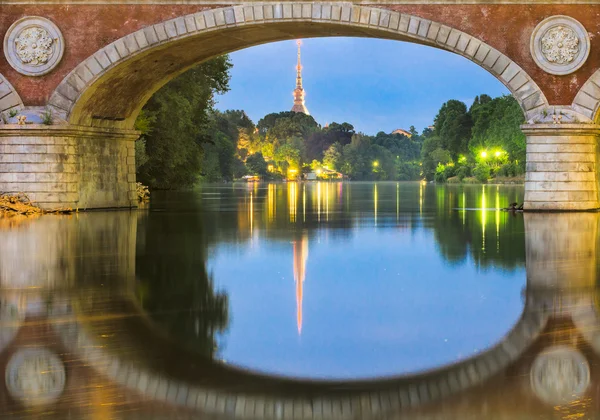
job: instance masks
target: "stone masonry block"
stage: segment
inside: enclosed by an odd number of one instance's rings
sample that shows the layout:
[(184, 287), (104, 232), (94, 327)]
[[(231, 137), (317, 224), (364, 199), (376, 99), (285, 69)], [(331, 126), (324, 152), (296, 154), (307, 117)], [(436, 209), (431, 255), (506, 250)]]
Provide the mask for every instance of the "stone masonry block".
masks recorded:
[(103, 69), (105, 69), (111, 66), (112, 62), (111, 61), (107, 55), (104, 50), (100, 50), (93, 56)]
[(510, 88), (514, 91), (516, 91), (525, 85), (529, 80), (526, 75), (522, 72), (518, 72), (516, 76), (511, 79), (511, 80), (508, 84)]
[(396, 12), (392, 12), (390, 15), (389, 24), (389, 29), (393, 30), (397, 30), (400, 22), (400, 14)]
[(474, 56), (475, 60), (483, 64), (484, 62), (491, 50), (490, 48), (480, 43), (479, 47), (476, 52)]
[[(340, 20), (345, 22), (349, 22), (351, 20), (352, 12), (352, 7), (347, 5), (343, 5), (341, 8), (341, 16)], [(313, 6), (313, 11), (315, 7), (316, 6)]]
[[(114, 41), (113, 44), (118, 53), (121, 58), (125, 58), (129, 55), (129, 51), (126, 46), (123, 39), (121, 38)], [(88, 81), (84, 78), (81, 78), (86, 82)]]
[(480, 45), (481, 47), (481, 42), (475, 39), (476, 38), (471, 38), (465, 50), (465, 54), (470, 57), (474, 57), (479, 49)]
[(454, 29), (451, 29), (447, 39), (446, 41), (446, 45), (451, 49), (456, 48), (457, 45), (461, 34), (460, 32)]
[(513, 62), (510, 62), (506, 69), (501, 73), (500, 78), (507, 84), (521, 71), (520, 67)]
[(147, 38), (146, 39), (146, 34), (144, 30), (137, 30), (133, 35), (137, 43), (140, 48), (141, 49), (145, 48), (150, 44)]
[[(312, 5), (309, 3), (303, 3), (302, 6), (302, 18), (305, 19), (309, 19), (312, 15)], [(333, 19), (340, 20), (341, 7), (339, 6), (333, 6), (331, 13)]]
[[(186, 28), (186, 32), (189, 33), (196, 32), (197, 30), (196, 24), (195, 21), (194, 16), (188, 15), (184, 17), (185, 26)], [(238, 5), (237, 9), (242, 9)]]
[(440, 44), (446, 44), (448, 40), (451, 30), (450, 28), (444, 25), (441, 25), (436, 38), (436, 42)]
[(584, 92), (579, 92), (576, 97), (574, 102), (578, 105), (593, 111), (595, 110), (598, 104), (598, 101), (586, 93)]
[(363, 25), (368, 25), (370, 17), (370, 12), (372, 12), (368, 9), (362, 9), (361, 8), (360, 13), (359, 23)]
[(379, 23), (380, 11), (376, 9), (373, 9), (371, 12), (369, 20), (369, 25), (373, 26), (377, 26)]
[(103, 68), (93, 55), (85, 61), (85, 64), (90, 71), (95, 76), (99, 74), (103, 71)]
[(228, 25), (235, 25), (236, 23), (234, 9), (232, 8), (228, 8), (224, 10), (225, 24)]
[[(156, 33), (154, 26), (149, 26), (143, 29), (145, 36), (149, 44), (156, 44), (160, 42), (160, 41)], [(194, 19), (191, 15), (188, 19)], [(112, 57), (111, 60), (112, 62)]]
[[(254, 6), (253, 5), (252, 10), (254, 13), (254, 20), (264, 20), (265, 18), (265, 8), (262, 6)], [(273, 15), (271, 12), (271, 17), (272, 19)], [(245, 12), (246, 8), (245, 10), (244, 8), (244, 14)], [(273, 10), (272, 7), (271, 10)]]
[(212, 11), (208, 11), (203, 13), (205, 22), (207, 28), (212, 28), (216, 26), (215, 16)]
[(496, 61), (492, 68), (493, 73), (499, 76), (503, 74), (511, 62), (509, 58), (502, 54), (501, 53), (499, 57)]
[(93, 73), (90, 70), (85, 64), (85, 62), (81, 64), (75, 69), (75, 72), (86, 84), (90, 82), (94, 77)]
[(292, 6), (292, 14), (293, 18), (302, 18), (302, 4), (298, 3), (294, 3)]
[[(263, 6), (263, 11), (264, 19), (267, 20), (273, 20), (274, 18), (274, 12), (273, 5), (271, 4), (267, 4)], [(313, 18), (314, 16), (314, 7), (313, 9)]]
[(600, 86), (592, 82), (590, 82), (585, 84), (584, 85), (581, 90), (587, 94), (591, 97), (599, 101), (600, 97)]
[(430, 21), (421, 19), (417, 33), (420, 37), (425, 38), (426, 38), (429, 31), (430, 23)]
[(352, 7), (351, 22), (355, 23), (359, 23), (361, 14), (361, 9), (358, 7)]
[(321, 19), (326, 20), (330, 20), (331, 18), (332, 9), (331, 5), (327, 4), (323, 4), (321, 8)]
[(137, 52), (140, 48), (140, 47), (137, 42), (135, 37), (134, 34), (130, 34), (124, 37), (124, 43), (130, 54)]
[(273, 18), (274, 20), (278, 20), (283, 19), (283, 8), (281, 4), (275, 4), (271, 7), (273, 7)]
[[(66, 111), (70, 110), (74, 102), (60, 94), (57, 90), (52, 95), (50, 99), (50, 102), (53, 106)], [(0, 107), (2, 102), (3, 101), (0, 101)]]
[(236, 23), (240, 24), (247, 21), (250, 22), (254, 20), (254, 6), (234, 6), (233, 11), (234, 9), (234, 16)]
[(429, 29), (427, 35), (426, 35), (428, 39), (435, 41), (437, 39), (441, 26), (439, 23), (433, 22), (429, 25)]
[(0, 98), (1, 98), (7, 95), (12, 92), (12, 90), (8, 84), (1, 81), (0, 82)]
[(455, 48), (457, 51), (464, 52), (467, 48), (468, 45), (472, 38), (468, 35), (464, 33), (461, 33)]
[(398, 26), (398, 30), (401, 32), (408, 32), (409, 26), (411, 19), (411, 17), (407, 15), (402, 14), (400, 17), (400, 21)]
[(282, 6), (282, 10), (283, 14), (282, 15), (283, 19), (291, 19), (293, 18), (292, 11), (292, 4), (286, 3), (285, 2)]
[[(183, 17), (179, 17), (177, 18), (176, 18), (172, 21), (175, 27), (176, 31), (176, 36), (178, 36), (183, 35), (187, 33), (187, 29), (186, 25), (185, 20)], [(169, 35), (171, 36), (170, 32)], [(140, 47), (142, 47), (141, 44)]]
[(551, 192), (566, 191), (596, 191), (597, 185), (596, 181), (551, 181), (546, 180), (542, 181), (527, 181), (527, 191), (547, 191)]
[(176, 38), (178, 35), (177, 29), (173, 20), (169, 20), (164, 23), (164, 28), (168, 38), (170, 39), (172, 38)]
[(494, 48), (490, 48), (489, 51), (486, 56), (482, 63), (483, 66), (494, 73), (493, 68), (496, 63), (502, 54)]
[(21, 105), (21, 102), (18, 96), (18, 95), (13, 92), (11, 92), (11, 93), (5, 96), (1, 99), (0, 100), (0, 111), (6, 110), (17, 106)]
[(559, 153), (535, 153), (527, 153), (527, 162), (546, 162), (569, 163), (596, 163), (596, 153), (565, 153), (567, 152)]
[(591, 143), (575, 144), (564, 144), (566, 143), (559, 144), (537, 143), (528, 143), (526, 147), (527, 153), (596, 153), (596, 145)]
[(390, 12), (388, 11), (381, 11), (378, 24), (377, 25), (384, 28), (388, 28), (389, 26), (390, 16)]
[[(69, 83), (61, 83), (57, 88), (57, 92), (72, 103), (73, 102), (78, 98), (79, 94), (79, 92)], [(110, 65), (110, 62), (107, 64)]]

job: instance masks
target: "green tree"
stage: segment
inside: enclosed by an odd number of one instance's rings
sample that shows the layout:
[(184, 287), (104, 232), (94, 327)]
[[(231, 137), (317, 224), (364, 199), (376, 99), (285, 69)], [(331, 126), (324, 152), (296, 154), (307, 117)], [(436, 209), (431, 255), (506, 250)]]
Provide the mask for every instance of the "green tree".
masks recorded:
[(248, 170), (251, 174), (263, 176), (267, 174), (268, 165), (263, 156), (261, 152), (256, 153), (251, 155), (246, 159), (246, 166)]
[(212, 143), (212, 133), (211, 114), (214, 104), (214, 95), (228, 91), (230, 62), (227, 55), (215, 58), (192, 69), (171, 81), (158, 91), (146, 104), (137, 122), (137, 126), (147, 126), (146, 134), (142, 135), (147, 160), (139, 167), (138, 174), (139, 180), (153, 188), (164, 189), (171, 189), (191, 186), (200, 176), (203, 161), (203, 145)]

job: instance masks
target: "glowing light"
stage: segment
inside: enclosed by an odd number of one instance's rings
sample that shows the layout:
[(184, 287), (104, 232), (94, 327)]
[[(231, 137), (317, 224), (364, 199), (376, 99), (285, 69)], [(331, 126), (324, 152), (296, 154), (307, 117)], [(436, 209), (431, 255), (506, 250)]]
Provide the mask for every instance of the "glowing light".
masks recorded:
[(316, 172), (317, 175), (319, 175), (323, 172), (322, 171), (321, 169), (317, 169)]
[(495, 154), (496, 158), (497, 157), (501, 156), (502, 152), (500, 151), (496, 151)]
[(480, 155), (482, 158), (486, 158), (487, 157), (487, 153), (486, 151), (482, 151), (480, 154)]
[(373, 163), (373, 167), (375, 167), (375, 168), (379, 166), (379, 162), (378, 161), (374, 161)]
[(269, 172), (273, 172), (274, 170), (274, 166), (273, 164), (269, 164), (267, 168)]

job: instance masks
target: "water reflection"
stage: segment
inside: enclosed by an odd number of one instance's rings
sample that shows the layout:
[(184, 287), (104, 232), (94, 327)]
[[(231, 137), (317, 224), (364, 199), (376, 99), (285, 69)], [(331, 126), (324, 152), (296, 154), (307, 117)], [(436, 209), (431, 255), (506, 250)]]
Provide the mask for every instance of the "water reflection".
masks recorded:
[[(598, 213), (513, 215), (496, 210), (519, 195), (518, 188), (439, 189), (429, 185), (410, 185), (391, 183), (340, 189), (338, 185), (252, 186), (203, 190), (204, 196), (169, 194), (147, 211), (90, 213), (73, 216), (43, 217), (16, 225), (0, 226), (0, 362), (4, 366), (6, 386), (0, 387), (0, 413), (9, 417), (96, 418), (193, 418), (201, 412), (220, 418), (293, 418), (297, 412), (308, 418), (507, 418), (592, 418), (599, 411), (596, 390), (600, 336), (597, 293)], [(418, 288), (419, 282), (429, 284), (428, 297), (436, 305), (422, 307), (424, 300), (410, 307), (422, 318), (438, 304), (453, 308), (441, 312), (458, 322), (468, 289), (454, 295), (452, 290), (503, 281), (490, 291), (502, 296), (501, 304), (514, 304), (513, 295), (504, 292), (506, 288), (518, 291), (518, 314), (481, 350), (445, 367), (433, 364), (428, 371), (374, 381), (320, 382), (274, 378), (236, 369), (227, 356), (237, 323), (257, 320), (236, 318), (236, 298), (241, 295), (252, 311), (271, 306), (284, 309), (287, 301), (272, 303), (268, 288), (256, 283), (252, 266), (238, 268), (237, 284), (220, 279), (219, 257), (232, 267), (261, 255), (275, 255), (291, 274), (280, 281), (281, 291), (295, 292), (293, 335), (304, 343), (327, 318), (310, 317), (316, 305), (332, 306), (335, 312), (349, 306), (358, 313), (380, 287), (389, 295), (394, 287), (382, 270), (403, 255), (395, 252), (375, 263), (373, 254), (360, 256), (381, 242), (417, 252), (420, 239), (429, 258), (419, 266), (443, 262), (436, 273), (453, 284), (439, 293), (422, 273), (404, 287)], [(326, 270), (322, 258), (336, 259), (336, 248), (350, 267), (372, 261), (367, 282), (372, 285), (371, 296), (353, 296), (368, 289), (353, 285), (351, 271), (343, 271), (341, 264)], [(440, 336), (440, 327), (411, 321), (417, 335), (428, 335), (427, 326)], [(386, 307), (370, 306), (375, 320), (386, 312)], [(423, 359), (435, 359), (436, 343), (432, 342)], [(344, 325), (329, 334), (341, 342)], [(268, 340), (270, 323), (263, 323), (263, 341)], [(480, 203), (490, 206), (484, 211), (470, 211)], [(259, 262), (267, 276), (274, 268)], [(319, 285), (337, 291), (325, 296)], [(460, 277), (473, 277), (472, 282), (458, 283)], [(343, 359), (354, 349), (335, 354)], [(522, 277), (511, 285), (510, 276)]]

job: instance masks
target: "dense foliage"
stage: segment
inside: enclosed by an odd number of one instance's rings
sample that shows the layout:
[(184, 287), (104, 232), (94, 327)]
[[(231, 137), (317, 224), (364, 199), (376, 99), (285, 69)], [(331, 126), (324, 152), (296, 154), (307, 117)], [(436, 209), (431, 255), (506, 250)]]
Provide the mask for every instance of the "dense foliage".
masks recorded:
[(192, 186), (199, 181), (230, 181), (248, 175), (256, 175), (266, 179), (297, 178), (309, 172), (336, 171), (353, 180), (434, 180), (438, 182), (459, 182), (466, 179), (471, 182), (485, 182), (492, 177), (515, 177), (524, 173), (525, 157), (525, 137), (518, 126), (525, 120), (518, 104), (510, 95), (492, 98), (487, 95), (477, 96), (470, 108), (459, 100), (450, 100), (443, 104), (436, 116), (433, 125), (419, 134), (412, 126), (408, 133), (378, 133), (374, 136), (357, 133), (350, 122), (332, 123), (322, 127), (312, 116), (289, 111), (268, 114), (255, 124), (242, 110), (216, 111), (214, 96), (228, 90), (230, 62), (226, 55), (205, 63), (179, 76), (156, 93), (143, 109), (135, 126), (144, 133), (137, 143), (136, 150), (139, 180), (155, 189), (172, 189)]
[(466, 105), (460, 101), (450, 100), (443, 105), (435, 118), (433, 130), (426, 134), (421, 153), (424, 178), (443, 182), (449, 179), (460, 180), (473, 176), (478, 182), (485, 182), (492, 176), (514, 177), (521, 175), (525, 172), (525, 137), (519, 127), (524, 121), (523, 114), (516, 100), (510, 96), (502, 96), (493, 99), (487, 95), (477, 96), (468, 111)]
[(204, 157), (204, 149), (211, 149), (206, 145), (210, 145), (219, 152), (223, 148), (234, 148), (234, 145), (224, 144), (221, 136), (214, 129), (213, 111), (215, 94), (228, 91), (230, 62), (228, 56), (221, 56), (193, 68), (164, 86), (146, 104), (136, 122), (136, 126), (143, 134), (136, 147), (138, 178), (141, 182), (154, 188), (167, 189), (185, 187), (194, 184), (207, 167), (208, 161)]

